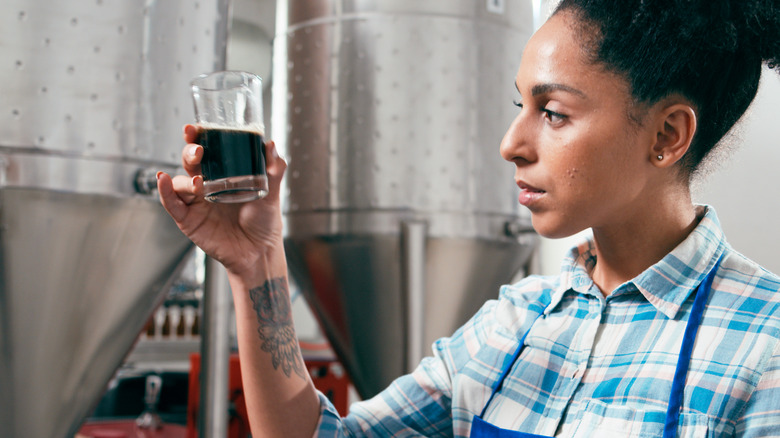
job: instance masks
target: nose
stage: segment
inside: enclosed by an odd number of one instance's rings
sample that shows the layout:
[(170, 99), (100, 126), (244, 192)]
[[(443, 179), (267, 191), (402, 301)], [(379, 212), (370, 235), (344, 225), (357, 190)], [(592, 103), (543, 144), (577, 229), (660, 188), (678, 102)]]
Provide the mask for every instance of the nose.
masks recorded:
[(524, 119), (524, 113), (521, 111), (510, 125), (500, 145), (500, 155), (506, 160), (514, 163), (518, 166), (536, 161), (537, 157), (535, 149), (533, 146), (533, 129), (529, 120)]

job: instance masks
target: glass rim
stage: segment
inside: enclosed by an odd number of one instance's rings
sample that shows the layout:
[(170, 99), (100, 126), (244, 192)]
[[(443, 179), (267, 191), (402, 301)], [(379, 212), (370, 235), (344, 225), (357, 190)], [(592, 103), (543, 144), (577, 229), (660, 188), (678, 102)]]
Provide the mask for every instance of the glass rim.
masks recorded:
[[(262, 85), (262, 78), (258, 75), (252, 72), (237, 70), (223, 70), (202, 74), (191, 80), (190, 84), (192, 91), (224, 91), (236, 89), (248, 86), (250, 81), (255, 80), (259, 81)], [(217, 88), (215, 86), (207, 84), (207, 80), (210, 80), (217, 76), (234, 77), (241, 78), (242, 80), (233, 86)]]

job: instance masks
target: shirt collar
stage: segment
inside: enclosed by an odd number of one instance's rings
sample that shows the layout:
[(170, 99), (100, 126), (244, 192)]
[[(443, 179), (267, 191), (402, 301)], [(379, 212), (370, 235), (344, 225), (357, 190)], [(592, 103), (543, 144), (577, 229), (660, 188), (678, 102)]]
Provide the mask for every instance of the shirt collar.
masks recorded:
[[(700, 222), (684, 241), (658, 262), (647, 269), (632, 280), (621, 286), (615, 293), (625, 288), (637, 290), (659, 311), (670, 318), (674, 318), (682, 305), (710, 271), (726, 247), (725, 237), (715, 211), (711, 206), (702, 205), (697, 207), (697, 217), (701, 217)], [(560, 301), (566, 291), (572, 290), (578, 293), (592, 294), (595, 287), (590, 275), (596, 262), (595, 248), (592, 238), (572, 248), (563, 261), (559, 286), (552, 295), (548, 311), (553, 309)]]
[(548, 313), (557, 306), (566, 292), (572, 290), (578, 293), (584, 294), (588, 294), (596, 287), (589, 275), (596, 263), (595, 247), (591, 237), (570, 249), (564, 258), (561, 268), (560, 281), (558, 287), (551, 293), (551, 301), (544, 313)]

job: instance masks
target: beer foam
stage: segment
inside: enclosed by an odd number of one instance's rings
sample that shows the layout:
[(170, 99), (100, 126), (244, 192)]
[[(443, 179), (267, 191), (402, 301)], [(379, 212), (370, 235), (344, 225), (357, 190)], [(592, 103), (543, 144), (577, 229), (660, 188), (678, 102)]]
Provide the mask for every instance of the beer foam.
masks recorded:
[(207, 129), (214, 129), (257, 133), (262, 136), (265, 137), (265, 127), (263, 123), (259, 123), (250, 124), (242, 126), (227, 126), (216, 123), (197, 123), (196, 125), (202, 128)]

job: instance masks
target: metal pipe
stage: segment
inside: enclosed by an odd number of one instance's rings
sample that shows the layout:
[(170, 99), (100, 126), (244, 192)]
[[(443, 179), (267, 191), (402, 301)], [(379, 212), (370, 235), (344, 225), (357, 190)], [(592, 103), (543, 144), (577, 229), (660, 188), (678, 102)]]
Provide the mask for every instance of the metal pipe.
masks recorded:
[(227, 436), (229, 401), (228, 392), (229, 388), (230, 314), (231, 306), (229, 285), (224, 267), (208, 256), (206, 262), (203, 307), (203, 330), (201, 334), (200, 404), (198, 427), (200, 438), (222, 438)]
[(406, 311), (407, 371), (412, 371), (422, 359), (424, 355), (425, 303), (425, 251), (427, 231), (427, 222), (417, 220), (403, 221), (401, 227), (403, 283), (407, 302)]

